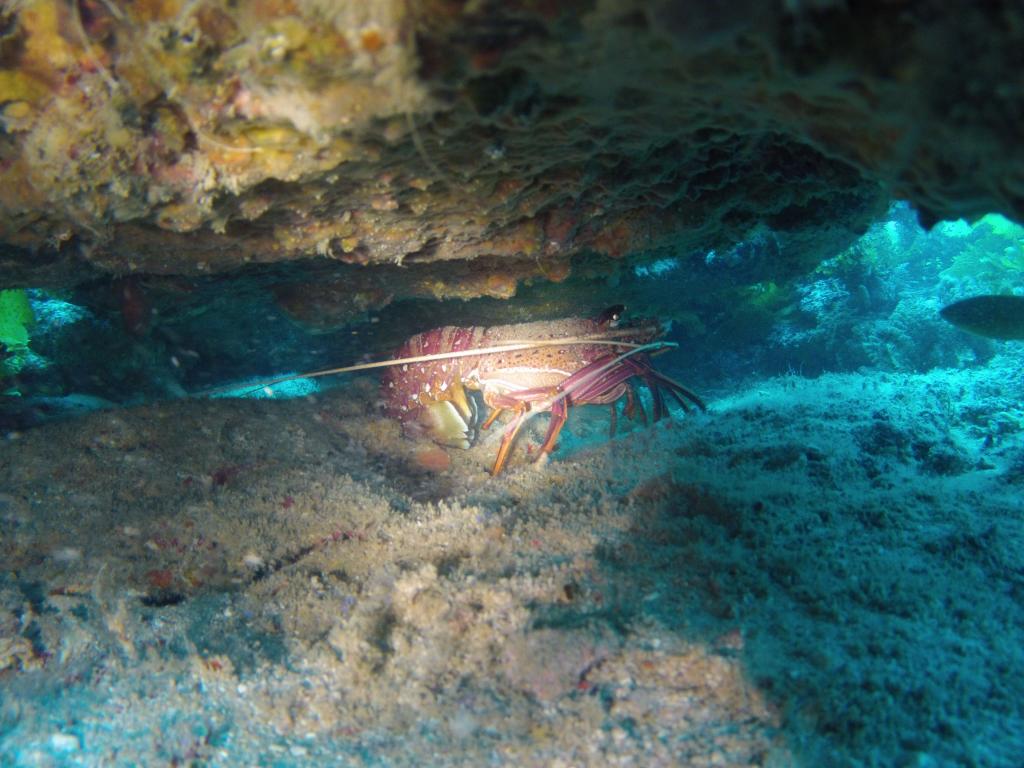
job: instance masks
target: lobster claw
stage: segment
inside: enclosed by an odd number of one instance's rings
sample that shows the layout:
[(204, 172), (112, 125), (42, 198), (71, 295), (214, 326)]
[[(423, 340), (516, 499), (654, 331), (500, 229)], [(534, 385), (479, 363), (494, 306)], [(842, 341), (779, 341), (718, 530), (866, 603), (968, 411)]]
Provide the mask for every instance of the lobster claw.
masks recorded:
[(432, 440), (443, 446), (468, 449), (474, 440), (476, 435), (477, 413), (476, 402), (467, 395), (461, 382), (457, 380), (444, 392), (443, 397), (434, 399), (421, 398), (421, 408), (418, 415), (418, 423)]
[(448, 398), (457, 410), (464, 420), (470, 423), (475, 423), (477, 415), (477, 410), (475, 401), (468, 397), (465, 389), (460, 379), (456, 378), (447, 389)]

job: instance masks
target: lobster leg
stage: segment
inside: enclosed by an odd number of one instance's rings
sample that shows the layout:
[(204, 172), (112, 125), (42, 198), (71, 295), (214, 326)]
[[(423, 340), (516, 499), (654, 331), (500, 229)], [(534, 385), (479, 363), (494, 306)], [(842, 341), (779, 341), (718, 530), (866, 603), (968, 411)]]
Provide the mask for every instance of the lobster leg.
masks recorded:
[[(538, 387), (496, 396), (486, 401), (494, 409), (483, 427), (489, 427), (503, 410), (511, 410), (516, 414), (506, 427), (491, 475), (499, 474), (507, 462), (514, 440), (530, 413), (531, 403), (543, 401), (557, 394), (557, 390), (547, 387)], [(553, 435), (549, 429), (548, 436), (552, 445), (567, 416), (567, 404), (562, 400), (552, 406), (552, 418), (560, 405), (561, 421)]]
[(665, 404), (663, 396), (657, 382), (644, 373), (643, 378), (649, 389), (652, 397), (653, 421), (657, 422), (664, 416), (670, 416), (669, 412)]
[[(630, 380), (634, 377), (640, 378), (651, 391), (655, 421), (671, 415), (665, 401), (665, 390), (685, 411), (690, 409), (688, 401), (704, 411), (704, 404), (697, 395), (679, 383), (655, 370), (645, 354), (617, 360), (612, 356), (601, 357), (566, 378), (557, 388), (539, 387), (504, 393), (484, 399), (494, 410), (484, 426), (492, 424), (502, 410), (511, 410), (515, 415), (505, 429), (492, 472), (495, 476), (501, 472), (508, 460), (513, 443), (521, 428), (531, 413), (531, 404), (539, 404), (542, 409), (550, 410), (551, 416), (547, 433), (540, 449), (541, 454), (551, 452), (567, 419), (569, 407), (578, 404), (614, 404), (624, 393), (627, 398), (626, 412), (632, 419), (637, 409), (646, 424), (646, 415), (641, 401)], [(616, 425), (617, 415), (613, 410), (613, 430)]]
[[(689, 414), (692, 410), (691, 406), (676, 390), (666, 385), (665, 388), (686, 414)], [(654, 377), (650, 377), (648, 385), (654, 387), (661, 386)]]
[(480, 428), (482, 430), (486, 430), (493, 424), (504, 410), (504, 408), (494, 407), (492, 411)]
[[(690, 406), (687, 400), (701, 410), (706, 410), (706, 406), (700, 397), (683, 385), (653, 368), (647, 358), (640, 356), (623, 361), (624, 368), (629, 371), (629, 375), (634, 375), (643, 379), (650, 390), (655, 401), (655, 422), (660, 418), (659, 411), (668, 412), (664, 408), (663, 398), (660, 394), (661, 389), (667, 390), (672, 397), (678, 402), (685, 412), (689, 412)], [(659, 400), (661, 404), (659, 409)]]
[[(553, 450), (556, 442), (561, 430), (567, 421), (568, 413), (568, 398), (564, 398), (552, 404), (550, 415), (549, 427), (544, 441), (540, 449), (540, 454), (549, 453)], [(613, 416), (614, 412), (615, 404), (612, 402)]]
[[(625, 392), (626, 400), (623, 410), (624, 415), (634, 422), (639, 418), (643, 426), (647, 427), (647, 419), (646, 412), (641, 401), (638, 396), (632, 383), (627, 383)], [(616, 433), (617, 423), (617, 401), (611, 404), (611, 418), (610, 437), (614, 437)]]
[(631, 420), (635, 421), (638, 415), (642, 425), (646, 427), (648, 423), (646, 411), (632, 384), (627, 388), (627, 403), (625, 408), (625, 412)]
[(649, 377), (669, 391), (685, 410), (690, 410), (684, 401), (684, 398), (688, 400), (699, 409), (703, 411), (707, 410), (706, 406), (700, 397), (686, 387), (656, 370), (649, 363), (644, 366), (643, 376)]
[(491, 474), (495, 476), (499, 474), (507, 461), (513, 442), (516, 436), (524, 423), (529, 412), (529, 408), (527, 404), (521, 403), (516, 408), (517, 413), (514, 419), (506, 426)]

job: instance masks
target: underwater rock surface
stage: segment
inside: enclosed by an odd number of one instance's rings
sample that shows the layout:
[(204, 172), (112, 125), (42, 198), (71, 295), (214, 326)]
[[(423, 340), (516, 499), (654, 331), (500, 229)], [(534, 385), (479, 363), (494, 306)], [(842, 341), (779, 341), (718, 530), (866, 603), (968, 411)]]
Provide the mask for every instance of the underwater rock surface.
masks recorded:
[(729, 247), (760, 223), (790, 240), (778, 257), (788, 264), (815, 264), (824, 251), (841, 248), (894, 198), (911, 200), (925, 221), (996, 211), (1024, 215), (1024, 164), (1018, 140), (1022, 94), (1000, 85), (1003, 73), (1018, 70), (1024, 43), (1020, 12), (1013, 4), (898, 2), (730, 3), (625, 0), (479, 3), (366, 0), (327, 4), (302, 0), (250, 4), (33, 0), (6, 5), (0, 13), (0, 174), (0, 264), (6, 285), (68, 285), (104, 273), (200, 274), (312, 256), (359, 264), (434, 263), (441, 282), (457, 280), (442, 264), (485, 256), (496, 283), (469, 279), (464, 295), (505, 293), (540, 261), (552, 275), (565, 275), (567, 257), (585, 251), (617, 258), (667, 247)]
[[(1024, 18), (1014, 4), (909, 0), (720, 3), (675, 0), (19, 0), (0, 4), (0, 765), (1020, 766), (1024, 754), (1024, 345), (1017, 341), (1024, 292), (1024, 168), (1019, 144)], [(425, 438), (424, 421), (387, 419), (391, 377), (366, 375), (414, 334), (445, 325), (438, 347), (484, 326), (650, 317), (667, 331), (648, 352), (663, 382), (692, 387), (710, 410), (647, 424), (660, 411), (657, 390), (620, 388), (618, 374), (645, 372), (646, 358), (577, 362), (559, 346), (501, 358), (491, 382), (508, 398), (493, 424), (445, 422), (444, 401), (480, 376), (440, 361), (408, 372), (401, 406), (442, 402), (435, 424), (459, 427), (474, 444), (468, 450), (445, 450)], [(553, 406), (568, 407), (568, 423), (551, 452), (535, 462)], [(489, 474), (504, 429), (526, 423), (498, 478)], [(363, 372), (342, 377), (293, 375), (350, 365)], [(612, 412), (573, 401), (621, 394)], [(580, 388), (574, 365), (601, 366)]]
[(189, 401), (152, 405), (41, 427), (0, 445), (0, 686), (0, 751), (11, 765), (185, 763), (302, 765), (326, 760), (355, 765), (862, 765), (872, 754), (884, 765), (1017, 765), (1024, 750), (1024, 549), (1024, 426), (1019, 379), (1021, 356), (1007, 353), (983, 369), (926, 376), (890, 374), (774, 378), (716, 396), (712, 412), (632, 431), (608, 443), (606, 409), (578, 409), (552, 459), (538, 471), (519, 449), (503, 477), (486, 476), (496, 441), (453, 455), (447, 470), (419, 460), (421, 446), (401, 439), (396, 425), (373, 417), (374, 381), (365, 379), (325, 395), (294, 401)]

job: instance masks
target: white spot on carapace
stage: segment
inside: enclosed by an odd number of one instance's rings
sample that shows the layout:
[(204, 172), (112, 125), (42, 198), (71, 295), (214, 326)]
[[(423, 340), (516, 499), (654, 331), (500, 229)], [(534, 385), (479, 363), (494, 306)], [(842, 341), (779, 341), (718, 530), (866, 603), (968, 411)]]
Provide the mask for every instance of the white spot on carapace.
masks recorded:
[(393, 381), (389, 381), (388, 386), (390, 389), (394, 389), (395, 385)]
[(448, 387), (448, 383), (444, 381), (442, 381), (439, 386), (439, 390), (442, 392), (446, 391)]
[(423, 386), (423, 390), (425, 393), (429, 393), (430, 389), (430, 387), (429, 383), (424, 383)]
[(408, 370), (408, 366), (407, 364), (403, 364), (401, 369), (403, 372)]

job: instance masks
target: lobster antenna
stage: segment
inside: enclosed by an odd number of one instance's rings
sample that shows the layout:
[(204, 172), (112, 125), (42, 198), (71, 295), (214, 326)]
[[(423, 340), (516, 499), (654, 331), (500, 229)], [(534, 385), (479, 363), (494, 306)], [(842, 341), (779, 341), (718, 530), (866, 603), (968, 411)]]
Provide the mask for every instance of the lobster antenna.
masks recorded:
[[(672, 342), (657, 342), (652, 344), (642, 345), (630, 342), (610, 340), (606, 338), (594, 338), (585, 336), (559, 339), (524, 341), (512, 341), (502, 345), (392, 359), (289, 375), (266, 381), (241, 393), (243, 397), (257, 391), (299, 379), (308, 379), (401, 365), (459, 358), (480, 355), (522, 350), (548, 346), (578, 345), (593, 344), (630, 347), (635, 348), (625, 356), (649, 349), (661, 349), (679, 346)], [(225, 387), (197, 394), (201, 397), (211, 397), (233, 391), (237, 387)]]

